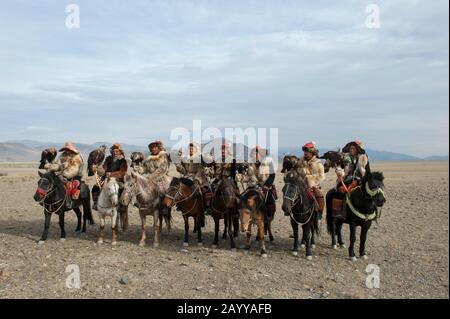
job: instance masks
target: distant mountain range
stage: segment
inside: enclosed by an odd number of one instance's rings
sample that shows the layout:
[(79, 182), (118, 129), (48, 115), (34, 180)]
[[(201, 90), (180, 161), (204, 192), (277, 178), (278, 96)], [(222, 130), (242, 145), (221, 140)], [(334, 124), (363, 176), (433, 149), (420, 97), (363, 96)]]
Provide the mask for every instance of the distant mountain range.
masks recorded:
[[(59, 149), (65, 144), (63, 143), (42, 142), (31, 140), (18, 140), (16, 141), (8, 141), (0, 144), (0, 162), (26, 162), (39, 161), (42, 150), (51, 147), (55, 147)], [(365, 149), (371, 160), (378, 161), (407, 161), (430, 160), (449, 160), (448, 155), (444, 156), (432, 156), (421, 158), (405, 154), (377, 150)], [(75, 143), (75, 145), (81, 152), (86, 160), (88, 155), (92, 150), (96, 149), (101, 145), (106, 145), (108, 148), (113, 144), (108, 142), (97, 142), (92, 144)], [(137, 151), (147, 154), (148, 150), (146, 146), (135, 145), (131, 144), (121, 144), (127, 154)], [(280, 159), (285, 155), (300, 155), (301, 151), (299, 147), (280, 147), (279, 152)], [(247, 153), (247, 147), (242, 144), (234, 144), (235, 151)], [(215, 147), (220, 147), (222, 140), (214, 140), (206, 144), (213, 143)], [(330, 149), (321, 149), (322, 154)]]

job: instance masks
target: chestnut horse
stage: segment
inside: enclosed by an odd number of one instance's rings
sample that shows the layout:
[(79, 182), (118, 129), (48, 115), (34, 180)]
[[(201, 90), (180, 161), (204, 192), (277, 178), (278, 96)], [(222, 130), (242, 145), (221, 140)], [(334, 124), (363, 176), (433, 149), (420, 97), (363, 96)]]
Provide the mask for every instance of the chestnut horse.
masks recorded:
[(240, 216), (240, 220), (241, 224), (240, 229), (242, 233), (247, 233), (247, 240), (246, 249), (250, 250), (251, 246), (252, 224), (257, 225), (257, 237), (259, 240), (261, 251), (261, 256), (266, 259), (267, 253), (265, 245), (265, 224), (270, 224), (271, 220), (267, 221), (265, 210), (268, 209), (265, 205), (263, 196), (259, 191), (254, 188), (250, 188), (242, 195), (242, 199), (239, 210)]
[(202, 233), (202, 229), (205, 225), (205, 218), (203, 200), (200, 187), (193, 188), (194, 184), (191, 180), (184, 178), (178, 178), (174, 177), (166, 194), (163, 202), (166, 206), (171, 208), (175, 206), (182, 212), (185, 225), (185, 233), (183, 247), (189, 247), (189, 217), (194, 218), (194, 233), (197, 233), (198, 241), (198, 246), (203, 246)]

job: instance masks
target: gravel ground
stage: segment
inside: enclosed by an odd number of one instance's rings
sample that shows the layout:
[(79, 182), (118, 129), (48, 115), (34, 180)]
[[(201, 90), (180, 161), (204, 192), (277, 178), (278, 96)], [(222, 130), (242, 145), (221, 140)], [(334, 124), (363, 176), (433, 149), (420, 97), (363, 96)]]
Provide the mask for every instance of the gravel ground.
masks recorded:
[[(400, 163), (372, 163), (372, 170), (384, 170), (388, 202), (383, 211), (382, 219), (369, 232), (367, 247), (369, 260), (349, 261), (347, 250), (334, 251), (324, 223), (321, 224), (322, 234), (314, 251), (314, 261), (307, 261), (303, 253), (294, 258), (290, 252), (294, 241), (288, 237), (292, 233), (289, 221), (279, 209), (273, 225), (277, 241), (268, 245), (269, 257), (263, 260), (259, 255), (257, 245), (249, 252), (242, 250), (230, 252), (228, 242), (221, 242), (219, 249), (211, 249), (214, 221), (208, 217), (204, 236), (205, 247), (195, 246), (195, 236), (191, 237), (191, 248), (182, 249), (184, 227), (180, 213), (174, 213), (174, 228), (170, 234), (165, 229), (161, 236), (159, 248), (138, 246), (140, 223), (136, 208), (130, 210), (131, 230), (125, 234), (120, 234), (118, 246), (112, 248), (108, 230), (105, 245), (96, 246), (97, 226), (91, 226), (85, 236), (74, 233), (76, 221), (75, 213), (68, 213), (66, 220), (67, 242), (59, 242), (59, 228), (56, 217), (52, 221), (49, 239), (43, 246), (36, 245), (43, 228), (43, 210), (32, 199), (36, 187), (37, 177), (36, 168), (29, 164), (0, 164), (0, 298), (270, 298), (449, 298), (449, 253), (448, 162), (404, 162)], [(66, 288), (66, 267), (72, 264), (78, 265), (80, 270), (81, 289)], [(366, 288), (366, 266), (376, 264), (380, 270), (380, 289)], [(334, 178), (331, 172), (323, 186), (327, 190), (334, 184)], [(344, 226), (344, 236), (348, 245), (348, 226)], [(277, 182), (281, 191), (282, 179), (279, 174)], [(238, 242), (245, 242), (242, 236)]]

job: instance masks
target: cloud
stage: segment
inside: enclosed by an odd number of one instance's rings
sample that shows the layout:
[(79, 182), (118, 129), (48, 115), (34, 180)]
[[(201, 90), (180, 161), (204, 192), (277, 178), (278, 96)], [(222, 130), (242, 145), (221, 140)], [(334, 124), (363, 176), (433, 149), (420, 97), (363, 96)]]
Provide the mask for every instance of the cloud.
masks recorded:
[[(53, 127), (66, 139), (81, 139), (85, 142), (111, 139), (144, 144), (153, 137), (167, 139), (171, 129), (180, 126), (191, 127), (193, 119), (201, 119), (206, 126), (279, 127), (281, 146), (298, 145), (313, 138), (325, 147), (336, 147), (355, 137), (363, 139), (369, 147), (423, 155), (423, 148), (418, 146), (417, 141), (433, 141), (433, 147), (427, 148), (428, 154), (448, 154), (448, 3), (419, 1), (379, 1), (381, 12), (381, 29), (365, 29), (365, 3), (357, 0), (334, 3), (319, 1), (244, 1), (136, 1), (131, 5), (115, 1), (101, 2), (78, 1), (81, 9), (81, 29), (68, 31), (64, 26), (64, 7), (51, 1), (43, 1), (30, 7), (23, 2), (11, 2), (0, 14), (0, 19), (5, 26), (0, 31), (0, 39), (9, 52), (0, 51), (0, 110), (8, 123), (0, 129), (1, 136), (11, 136), (24, 125)], [(40, 131), (42, 137), (48, 137), (53, 133)]]

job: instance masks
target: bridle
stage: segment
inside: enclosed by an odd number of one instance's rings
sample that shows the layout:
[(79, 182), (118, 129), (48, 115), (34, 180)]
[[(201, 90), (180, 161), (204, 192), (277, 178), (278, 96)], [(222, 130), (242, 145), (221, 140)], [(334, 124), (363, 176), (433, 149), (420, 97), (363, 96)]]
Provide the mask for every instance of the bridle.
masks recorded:
[[(313, 206), (308, 210), (302, 214), (299, 215), (305, 215), (309, 214), (309, 217), (306, 222), (303, 223), (296, 220), (294, 216), (293, 209), (295, 207), (299, 204), (303, 204), (303, 201), (302, 196), (299, 196), (299, 189), (298, 185), (295, 185), (291, 183), (286, 183), (285, 185), (286, 189), (284, 191), (284, 199), (289, 201), (292, 202), (292, 205), (288, 212), (292, 220), (298, 225), (302, 226), (308, 224), (314, 214), (314, 206)], [(292, 197), (285, 195), (289, 192), (287, 192), (291, 187), (294, 188), (294, 194)]]
[[(50, 214), (56, 212), (57, 212), (64, 206), (66, 201), (66, 197), (58, 201), (56, 201), (52, 203), (46, 203), (45, 200), (53, 193), (57, 190), (57, 188), (51, 180), (47, 178), (43, 177), (42, 176), (38, 185), (38, 188), (36, 192), (41, 196), (42, 196), (41, 200), (37, 203), (42, 204), (43, 204), (44, 212)], [(42, 179), (48, 181), (50, 185), (49, 187), (49, 191), (45, 191), (41, 186)], [(49, 209), (54, 205), (60, 204), (58, 203), (62, 203), (61, 204), (56, 210), (52, 211)], [(48, 206), (49, 208), (45, 207)]]
[[(109, 190), (111, 189), (108, 189), (108, 196), (110, 198), (114, 196), (119, 194), (119, 185), (116, 183), (115, 182), (111, 188), (114, 190), (111, 193)], [(98, 204), (97, 203), (98, 207), (105, 209), (110, 209), (116, 207), (113, 205), (110, 207), (104, 207)], [(107, 180), (103, 181), (106, 182), (106, 181)]]
[[(176, 191), (176, 192), (174, 196), (167, 194), (164, 196), (172, 200), (173, 204), (169, 207), (172, 208), (179, 204), (184, 202), (191, 198), (198, 192), (200, 187), (198, 185), (195, 190), (191, 192), (191, 194), (187, 196), (183, 193), (181, 188), (182, 184), (181, 182), (178, 186), (173, 185), (169, 187), (169, 193), (171, 189)], [(197, 204), (198, 199), (196, 197), (193, 206), (187, 211), (181, 214), (183, 216), (187, 215), (193, 211)], [(180, 196), (184, 197), (179, 200), (176, 199)]]

